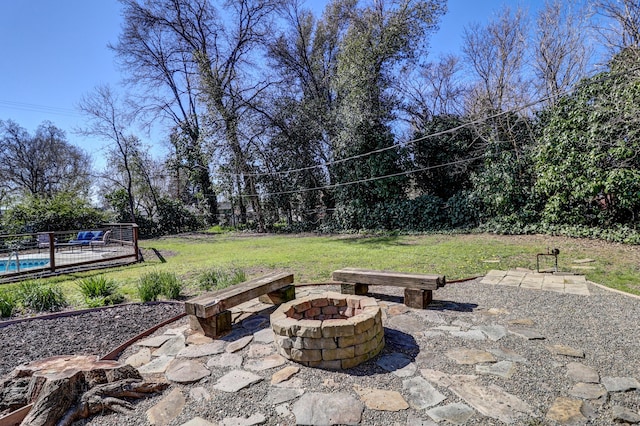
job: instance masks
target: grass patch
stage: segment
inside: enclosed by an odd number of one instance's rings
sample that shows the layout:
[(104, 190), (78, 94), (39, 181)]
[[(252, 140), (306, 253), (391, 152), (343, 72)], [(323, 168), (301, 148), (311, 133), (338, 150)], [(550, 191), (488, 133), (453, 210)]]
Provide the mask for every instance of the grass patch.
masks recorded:
[(226, 269), (217, 267), (213, 267), (200, 272), (196, 280), (198, 288), (205, 291), (218, 290), (243, 282), (247, 280), (247, 274), (243, 269), (237, 268)]

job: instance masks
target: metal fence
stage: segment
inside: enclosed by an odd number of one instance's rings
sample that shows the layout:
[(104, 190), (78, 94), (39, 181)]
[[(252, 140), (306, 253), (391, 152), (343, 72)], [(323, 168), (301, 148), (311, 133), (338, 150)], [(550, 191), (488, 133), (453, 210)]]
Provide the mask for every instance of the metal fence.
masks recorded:
[(134, 224), (104, 224), (98, 228), (89, 230), (5, 235), (0, 235), (0, 281), (11, 280), (25, 276), (44, 276), (55, 273), (81, 268), (101, 267), (139, 261), (140, 257), (138, 246), (138, 227)]

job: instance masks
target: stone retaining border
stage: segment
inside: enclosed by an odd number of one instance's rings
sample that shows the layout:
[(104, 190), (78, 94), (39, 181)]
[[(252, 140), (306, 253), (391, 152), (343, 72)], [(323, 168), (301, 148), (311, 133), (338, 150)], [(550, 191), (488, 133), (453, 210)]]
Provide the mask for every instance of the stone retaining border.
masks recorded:
[(384, 330), (382, 324), (381, 310), (374, 298), (363, 296), (341, 294), (336, 292), (326, 292), (320, 295), (303, 297), (281, 305), (270, 317), (271, 326), (275, 335), (275, 342), (279, 353), (286, 358), (307, 366), (334, 370), (352, 368), (376, 356), (384, 346)]

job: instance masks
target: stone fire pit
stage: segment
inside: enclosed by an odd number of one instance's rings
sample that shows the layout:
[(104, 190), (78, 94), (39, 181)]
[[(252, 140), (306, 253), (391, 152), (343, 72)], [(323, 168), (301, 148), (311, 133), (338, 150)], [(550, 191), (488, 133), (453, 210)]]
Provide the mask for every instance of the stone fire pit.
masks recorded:
[(349, 295), (332, 292), (327, 292), (323, 294), (304, 297), (281, 305), (271, 316), (271, 325), (275, 335), (275, 342), (279, 353), (286, 358), (308, 366), (336, 370), (354, 367), (376, 356), (384, 346), (384, 333), (381, 317), (381, 311), (375, 299), (365, 296)]

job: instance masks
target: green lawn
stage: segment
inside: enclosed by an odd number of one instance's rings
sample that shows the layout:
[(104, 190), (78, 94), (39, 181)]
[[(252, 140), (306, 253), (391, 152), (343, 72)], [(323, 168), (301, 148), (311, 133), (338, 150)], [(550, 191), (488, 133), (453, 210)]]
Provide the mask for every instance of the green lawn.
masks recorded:
[[(139, 276), (152, 271), (167, 271), (175, 273), (186, 285), (185, 294), (194, 294), (198, 291), (194, 282), (199, 272), (211, 268), (243, 268), (250, 278), (275, 269), (294, 273), (296, 282), (316, 283), (330, 281), (332, 271), (344, 267), (357, 267), (411, 272), (444, 274), (448, 280), (452, 280), (483, 275), (490, 269), (536, 268), (536, 254), (547, 252), (547, 248), (560, 248), (559, 267), (561, 271), (584, 273), (589, 280), (630, 293), (640, 294), (640, 247), (606, 243), (600, 241), (541, 236), (504, 236), (484, 234), (458, 235), (363, 236), (359, 235), (322, 236), (304, 235), (264, 235), (227, 233), (223, 234), (198, 234), (141, 241), (140, 245), (145, 251), (145, 262), (133, 266), (57, 278), (75, 305), (81, 305), (82, 301), (75, 287), (76, 280), (87, 275), (104, 275), (121, 283), (122, 291), (129, 300), (136, 300), (136, 284)], [(542, 266), (551, 267), (552, 257), (544, 257)], [(151, 248), (158, 251), (167, 262), (162, 263)]]

